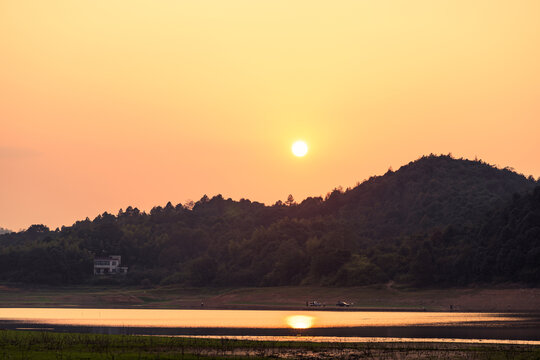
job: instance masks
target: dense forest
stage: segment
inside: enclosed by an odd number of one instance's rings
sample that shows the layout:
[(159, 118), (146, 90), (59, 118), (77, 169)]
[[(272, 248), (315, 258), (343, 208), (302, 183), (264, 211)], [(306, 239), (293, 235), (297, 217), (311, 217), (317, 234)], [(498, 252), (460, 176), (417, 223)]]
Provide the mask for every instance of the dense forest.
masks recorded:
[[(87, 283), (176, 284), (191, 286), (262, 286), (311, 284), (349, 286), (394, 281), (415, 286), (450, 286), (477, 283), (519, 282), (534, 285), (540, 283), (540, 183), (509, 168), (501, 169), (477, 160), (454, 159), (451, 155), (439, 156), (429, 155), (381, 176), (373, 177), (349, 189), (335, 189), (324, 197), (310, 197), (297, 204), (292, 196), (271, 206), (244, 199), (235, 201), (218, 196), (211, 198), (205, 196), (195, 203), (154, 207), (148, 214), (130, 206), (114, 215), (106, 213), (53, 231), (43, 225), (32, 225), (25, 231), (0, 235), (0, 281), (59, 284)], [(112, 277), (92, 276), (93, 256), (118, 254), (129, 269), (128, 275)]]

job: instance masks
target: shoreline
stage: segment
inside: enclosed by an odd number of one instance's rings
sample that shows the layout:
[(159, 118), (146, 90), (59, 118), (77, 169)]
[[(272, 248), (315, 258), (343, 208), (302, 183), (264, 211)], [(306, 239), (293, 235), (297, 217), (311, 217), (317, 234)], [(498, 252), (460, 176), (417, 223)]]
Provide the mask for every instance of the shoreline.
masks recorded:
[[(540, 312), (540, 288), (461, 288), (439, 289), (404, 289), (387, 286), (374, 286), (343, 288), (331, 287), (302, 287), (232, 288), (188, 288), (169, 286), (144, 287), (114, 286), (91, 286), (87, 285), (55, 287), (0, 284), (0, 308), (49, 308), (159, 309), (256, 310), (325, 311), (345, 311), (364, 312), (368, 311), (447, 312), (486, 312), (509, 313), (531, 313)], [(326, 306), (305, 306), (307, 301), (317, 301)], [(339, 300), (351, 303), (350, 307), (335, 306)]]
[(134, 305), (130, 306), (92, 306), (92, 307), (81, 305), (60, 304), (56, 306), (0, 306), (0, 309), (46, 309), (50, 308), (69, 309), (111, 309), (124, 310), (131, 309), (135, 310), (139, 309), (144, 310), (204, 310), (220, 311), (223, 310), (246, 311), (283, 311), (314, 312), (345, 312), (358, 313), (363, 312), (367, 313), (372, 312), (399, 312), (422, 313), (426, 312), (431, 313), (463, 313), (461, 314), (475, 313), (490, 314), (488, 313), (501, 314), (516, 314), (520, 315), (533, 314), (540, 314), (540, 309), (510, 311), (478, 310), (473, 309), (467, 310), (452, 311), (442, 310), (422, 310), (411, 308), (350, 308), (348, 309), (328, 307), (321, 309), (294, 307), (284, 307), (274, 306), (270, 307), (258, 306), (234, 306), (212, 307), (146, 307)]

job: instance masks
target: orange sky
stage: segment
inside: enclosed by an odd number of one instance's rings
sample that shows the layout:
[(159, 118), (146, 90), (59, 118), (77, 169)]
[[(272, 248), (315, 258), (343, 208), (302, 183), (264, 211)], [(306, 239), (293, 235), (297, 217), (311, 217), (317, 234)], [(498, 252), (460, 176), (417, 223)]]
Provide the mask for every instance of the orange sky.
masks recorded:
[[(153, 206), (199, 199), (203, 194), (252, 199), (270, 204), (292, 193), (297, 200), (322, 195), (340, 185), (346, 187), (430, 153), (447, 153), (511, 167), (527, 175), (540, 176), (540, 0), (359, 1), (219, 0), (167, 1), (105, 0), (54, 1), (0, 0), (0, 226), (16, 230), (38, 222), (54, 227), (133, 205), (147, 211)], [(291, 156), (290, 145), (300, 137), (311, 146), (305, 159)]]

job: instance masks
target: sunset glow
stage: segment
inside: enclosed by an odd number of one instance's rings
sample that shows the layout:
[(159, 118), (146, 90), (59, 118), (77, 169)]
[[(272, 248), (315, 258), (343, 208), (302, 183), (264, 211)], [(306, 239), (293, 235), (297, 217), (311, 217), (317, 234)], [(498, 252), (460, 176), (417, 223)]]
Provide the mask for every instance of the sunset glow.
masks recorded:
[[(218, 194), (237, 200), (242, 198), (272, 204), (290, 194), (299, 202), (309, 196), (322, 196), (338, 186), (347, 187), (431, 153), (481, 159), (502, 167), (509, 166), (526, 175), (539, 176), (540, 90), (540, 0), (447, 1), (299, 1), (195, 0), (155, 2), (119, 0), (102, 1), (82, 0), (21, 1), (7, 0), (0, 3), (0, 207), (0, 226), (15, 230), (42, 223), (54, 228), (108, 211), (114, 214), (130, 205), (148, 212), (155, 205), (176, 204)], [(309, 141), (309, 154), (301, 159), (291, 155), (291, 145), (299, 134)]]

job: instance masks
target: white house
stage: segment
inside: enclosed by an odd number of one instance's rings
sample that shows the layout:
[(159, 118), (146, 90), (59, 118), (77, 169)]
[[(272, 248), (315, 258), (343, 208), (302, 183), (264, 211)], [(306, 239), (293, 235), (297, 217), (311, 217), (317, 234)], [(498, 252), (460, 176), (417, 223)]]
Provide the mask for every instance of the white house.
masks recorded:
[(107, 257), (98, 257), (94, 258), (94, 275), (119, 274), (126, 274), (128, 270), (128, 267), (120, 267), (121, 261), (121, 255), (111, 255)]

